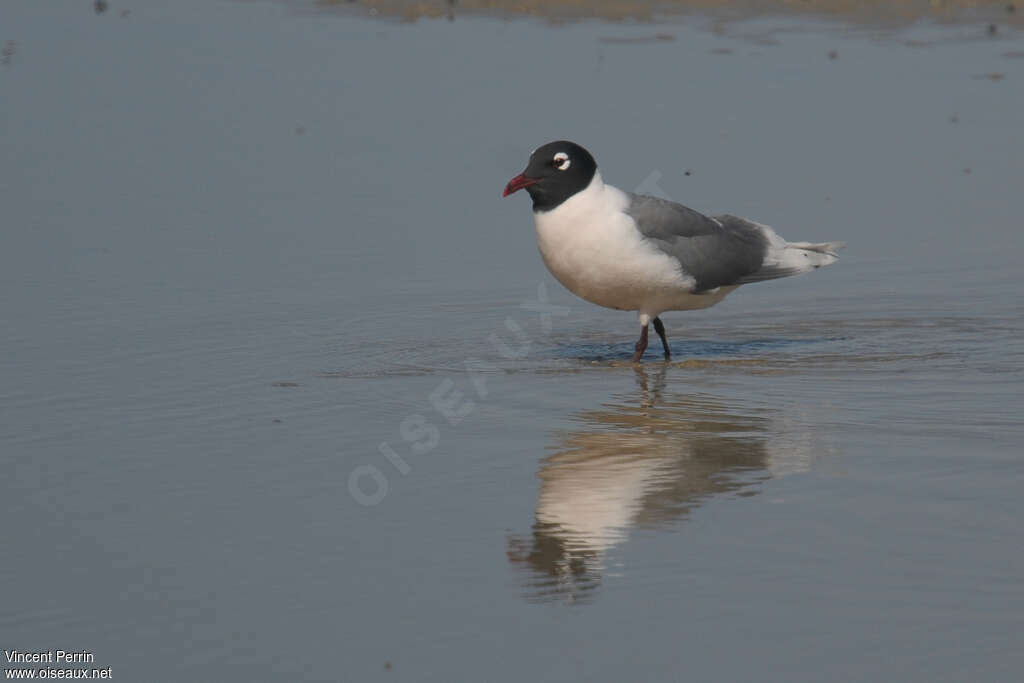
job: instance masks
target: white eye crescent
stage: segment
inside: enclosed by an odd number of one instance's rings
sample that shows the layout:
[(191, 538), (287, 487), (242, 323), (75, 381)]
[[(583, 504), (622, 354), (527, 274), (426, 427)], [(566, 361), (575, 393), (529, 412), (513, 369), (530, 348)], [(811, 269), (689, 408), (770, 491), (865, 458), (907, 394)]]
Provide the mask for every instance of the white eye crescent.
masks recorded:
[(566, 153), (560, 152), (554, 155), (552, 163), (557, 170), (564, 171), (570, 167), (571, 161)]

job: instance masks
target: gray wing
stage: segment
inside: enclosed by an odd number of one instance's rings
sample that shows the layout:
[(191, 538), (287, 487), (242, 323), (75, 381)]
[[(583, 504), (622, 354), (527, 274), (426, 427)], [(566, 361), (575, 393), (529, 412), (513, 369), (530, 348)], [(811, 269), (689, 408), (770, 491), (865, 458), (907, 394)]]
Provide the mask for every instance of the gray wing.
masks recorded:
[(711, 218), (677, 203), (655, 197), (630, 193), (630, 205), (625, 211), (635, 222), (640, 232), (660, 249), (678, 260), (685, 272), (696, 280), (695, 292), (773, 277), (759, 277), (768, 247), (768, 240), (761, 228), (752, 222), (731, 215), (724, 215)]

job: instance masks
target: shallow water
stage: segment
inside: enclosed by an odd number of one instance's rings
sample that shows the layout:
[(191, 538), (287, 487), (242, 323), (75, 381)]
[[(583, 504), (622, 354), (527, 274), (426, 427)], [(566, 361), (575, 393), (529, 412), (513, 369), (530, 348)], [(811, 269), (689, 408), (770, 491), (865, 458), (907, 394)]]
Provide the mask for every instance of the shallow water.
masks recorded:
[[(7, 650), (85, 649), (118, 680), (822, 680), (1014, 680), (1023, 664), (1024, 572), (1021, 394), (1024, 372), (1021, 290), (1024, 74), (1021, 37), (1008, 25), (992, 36), (971, 22), (897, 29), (793, 17), (729, 22), (549, 25), (490, 17), (398, 24), (299, 3), (114, 3), (100, 16), (81, 3), (6, 3), (0, 37), (10, 47), (0, 68), (0, 183), (4, 206), (0, 276), (4, 386), (0, 387), (0, 516), (4, 521), (0, 639)], [(546, 273), (536, 251), (527, 199), (499, 195), (537, 144), (568, 136), (592, 149), (609, 183), (668, 195), (702, 211), (735, 213), (770, 224), (790, 240), (846, 240), (840, 263), (804, 277), (744, 286), (711, 310), (664, 315), (675, 357), (666, 364), (652, 348), (640, 367), (628, 362), (638, 328), (633, 315), (597, 309), (572, 297)]]

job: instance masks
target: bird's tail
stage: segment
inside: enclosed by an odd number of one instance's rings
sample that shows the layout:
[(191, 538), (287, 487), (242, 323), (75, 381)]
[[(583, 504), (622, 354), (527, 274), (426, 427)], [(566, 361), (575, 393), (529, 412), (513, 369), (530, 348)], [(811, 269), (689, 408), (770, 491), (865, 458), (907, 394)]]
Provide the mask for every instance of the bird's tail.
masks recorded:
[(762, 267), (758, 271), (738, 280), (740, 284), (791, 276), (810, 271), (833, 263), (838, 260), (837, 251), (846, 245), (842, 242), (813, 243), (807, 242), (787, 242), (773, 232), (769, 234), (772, 241)]
[(804, 272), (834, 263), (838, 260), (838, 250), (846, 245), (842, 242), (813, 243), (805, 242), (788, 242), (785, 251), (786, 255), (782, 260), (797, 267), (798, 272)]
[(799, 242), (790, 242), (786, 245), (791, 248), (800, 249), (833, 257), (830, 263), (839, 258), (837, 252), (846, 246), (845, 242), (831, 242), (821, 243)]

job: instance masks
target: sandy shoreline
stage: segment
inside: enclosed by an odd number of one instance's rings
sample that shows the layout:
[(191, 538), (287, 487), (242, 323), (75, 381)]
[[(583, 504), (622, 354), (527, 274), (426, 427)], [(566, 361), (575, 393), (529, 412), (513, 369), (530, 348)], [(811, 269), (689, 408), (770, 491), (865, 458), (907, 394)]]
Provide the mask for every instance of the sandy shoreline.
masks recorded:
[(856, 2), (849, 0), (817, 0), (797, 1), (773, 0), (765, 2), (714, 0), (680, 0), (676, 2), (646, 2), (638, 0), (511, 0), (437, 0), (425, 2), (393, 0), (317, 0), (318, 6), (328, 8), (347, 8), (369, 15), (413, 21), (423, 18), (452, 18), (463, 15), (479, 15), (540, 18), (555, 22), (594, 19), (613, 21), (651, 21), (689, 15), (703, 15), (729, 19), (778, 18), (797, 16), (838, 20), (868, 25), (906, 25), (925, 19), (945, 24), (963, 24), (986, 23), (1015, 28), (1024, 27), (1024, 3), (1008, 2), (975, 2), (959, 0), (876, 2)]

